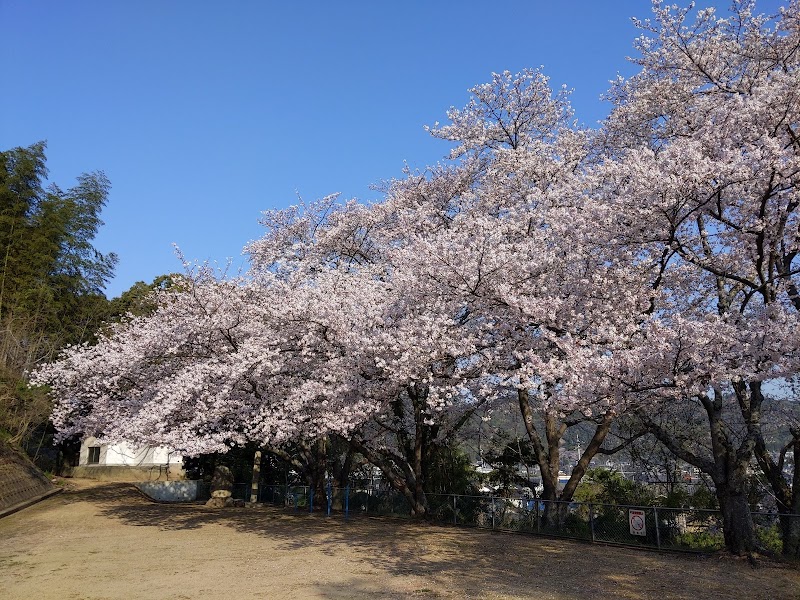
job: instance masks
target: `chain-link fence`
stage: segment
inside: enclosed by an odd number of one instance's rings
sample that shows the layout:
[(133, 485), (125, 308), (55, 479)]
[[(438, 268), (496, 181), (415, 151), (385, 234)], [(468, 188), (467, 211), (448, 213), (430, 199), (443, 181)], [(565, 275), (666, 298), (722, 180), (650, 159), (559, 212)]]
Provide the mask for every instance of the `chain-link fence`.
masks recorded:
[(402, 517), (411, 515), (407, 504), (402, 496), (390, 490), (371, 488), (324, 486), (322, 490), (315, 490), (308, 486), (263, 485), (259, 487), (257, 498), (259, 502), (292, 508), (296, 510), (302, 509), (311, 512), (344, 513), (347, 517), (351, 514), (365, 514)]
[(549, 502), (533, 499), (484, 496), (428, 495), (433, 521), (501, 530), (540, 534), (614, 544), (650, 547), (660, 549), (711, 551), (724, 547), (719, 512), (709, 510), (593, 504), (574, 502)]
[[(429, 520), (438, 523), (553, 536), (619, 545), (647, 547), (655, 549), (700, 552), (711, 552), (724, 548), (722, 521), (719, 511), (700, 509), (632, 506), (538, 500), (525, 497), (505, 497), (484, 495), (426, 494)], [(260, 485), (257, 491), (258, 502), (281, 506), (299, 512), (342, 515), (346, 518), (361, 515), (408, 517), (412, 513), (404, 495), (390, 488), (354, 485), (341, 488), (328, 485), (317, 491), (308, 486), (276, 485)], [(781, 527), (787, 527), (792, 519), (800, 527), (800, 515), (780, 515), (773, 513), (752, 513), (758, 538), (764, 548), (776, 553), (781, 551)], [(232, 498), (250, 501), (252, 491), (249, 484), (234, 484)], [(210, 497), (208, 486), (201, 485), (198, 498)]]
[(800, 534), (800, 514), (788, 514), (766, 513), (758, 512), (753, 514), (754, 523), (756, 527), (756, 531), (760, 544), (766, 549), (776, 553), (782, 552), (783, 546), (782, 540), (784, 532), (788, 533), (794, 539), (796, 544)]

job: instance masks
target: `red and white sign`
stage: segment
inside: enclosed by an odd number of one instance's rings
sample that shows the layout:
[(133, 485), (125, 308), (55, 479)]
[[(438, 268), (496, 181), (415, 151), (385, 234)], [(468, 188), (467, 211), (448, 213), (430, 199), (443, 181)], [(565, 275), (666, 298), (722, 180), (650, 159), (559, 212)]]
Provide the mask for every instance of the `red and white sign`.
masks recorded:
[(646, 536), (646, 528), (645, 513), (643, 510), (633, 509), (629, 509), (629, 529), (631, 535)]

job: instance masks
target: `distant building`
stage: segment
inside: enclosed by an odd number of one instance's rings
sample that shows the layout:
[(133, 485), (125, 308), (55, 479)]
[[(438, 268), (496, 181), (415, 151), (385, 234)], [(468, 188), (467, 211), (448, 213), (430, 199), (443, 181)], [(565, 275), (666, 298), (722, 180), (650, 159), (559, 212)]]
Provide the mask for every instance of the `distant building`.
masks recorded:
[(184, 479), (183, 456), (163, 446), (135, 448), (125, 443), (109, 445), (101, 444), (92, 436), (82, 440), (79, 457), (78, 465), (70, 468), (66, 474), (69, 476), (118, 481), (144, 481), (178, 479)]

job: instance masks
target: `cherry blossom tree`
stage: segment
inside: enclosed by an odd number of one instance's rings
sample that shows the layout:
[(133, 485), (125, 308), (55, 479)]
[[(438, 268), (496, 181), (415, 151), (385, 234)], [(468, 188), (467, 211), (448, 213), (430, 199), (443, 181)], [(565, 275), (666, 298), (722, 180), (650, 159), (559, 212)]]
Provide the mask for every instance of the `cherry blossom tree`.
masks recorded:
[[(602, 379), (612, 348), (628, 339), (629, 330), (648, 305), (647, 290), (641, 291), (641, 269), (597, 232), (593, 219), (603, 216), (585, 193), (585, 173), (597, 159), (592, 132), (579, 130), (568, 120), (572, 117), (565, 90), (553, 93), (546, 78), (536, 70), (495, 75), (492, 82), (472, 89), (473, 97), (464, 110), (450, 109), (451, 124), (431, 129), (432, 134), (459, 144), (451, 156), (468, 156), (479, 165), (469, 201), (448, 212), (447, 230), (431, 248), (414, 251), (424, 264), (416, 269), (440, 284), (440, 294), (459, 295), (469, 311), (494, 328), (490, 359), (499, 388), (512, 391), (542, 476), (544, 500), (570, 500), (594, 456), (601, 451), (614, 418), (624, 409), (625, 398), (615, 393)], [(564, 488), (559, 487), (560, 445), (569, 426), (594, 423), (593, 433)], [(546, 518), (558, 518), (558, 511), (547, 511)]]
[[(609, 96), (616, 106), (604, 129), (606, 145), (615, 149), (595, 172), (594, 197), (602, 199), (608, 213), (608, 227), (618, 232), (618, 245), (632, 252), (640, 264), (649, 264), (653, 306), (638, 349), (631, 350), (629, 372), (620, 371), (619, 381), (640, 396), (638, 414), (649, 430), (679, 457), (707, 473), (713, 481), (723, 515), (726, 546), (737, 554), (753, 552), (756, 543), (746, 495), (747, 472), (757, 448), (763, 447), (761, 416), (764, 399), (763, 382), (797, 371), (798, 251), (798, 196), (800, 104), (798, 66), (800, 43), (800, 3), (794, 1), (775, 18), (754, 15), (754, 2), (734, 2), (730, 17), (718, 17), (713, 9), (700, 10), (692, 23), (689, 10), (654, 2), (654, 19), (637, 23), (644, 33), (637, 41), (639, 73), (628, 80), (617, 80)], [(707, 416), (707, 439), (681, 440), (658, 417), (658, 402), (698, 402)], [(787, 551), (797, 551), (791, 535), (784, 538)]]
[[(471, 393), (468, 382), (480, 380), (481, 330), (463, 310), (461, 299), (443, 296), (403, 258), (412, 254), (426, 227), (424, 221), (438, 222), (443, 213), (429, 207), (427, 218), (420, 209), (414, 219), (416, 230), (407, 226), (404, 202), (408, 199), (396, 190), (412, 188), (439, 202), (454, 201), (463, 187), (464, 169), (444, 170), (429, 178), (409, 176), (381, 206), (369, 207), (353, 204), (338, 207), (329, 199), (301, 210), (293, 208), (265, 216), (265, 223), (278, 224), (269, 234), (249, 247), (256, 272), (292, 274), (311, 282), (319, 278), (350, 279), (380, 288), (377, 311), (360, 323), (351, 323), (350, 340), (340, 346), (350, 361), (357, 385), (353, 394), (369, 394), (376, 404), (376, 411), (350, 432), (349, 439), (354, 448), (382, 470), (389, 483), (405, 497), (414, 513), (421, 515), (429, 510), (424, 485), (433, 455), (445, 446), (489, 396)], [(335, 293), (348, 294), (343, 285)]]
[[(766, 446), (762, 424), (763, 384), (798, 373), (798, 227), (800, 2), (795, 0), (775, 18), (756, 16), (751, 2), (735, 2), (729, 19), (703, 9), (690, 24), (690, 11), (654, 2), (654, 19), (640, 22), (638, 75), (615, 82), (608, 96), (615, 108), (599, 132), (576, 127), (565, 88), (554, 91), (540, 70), (495, 74), (491, 82), (473, 88), (467, 107), (448, 111), (449, 124), (431, 126), (431, 135), (455, 143), (449, 162), (387, 183), (384, 201), (368, 205), (331, 198), (264, 214), (265, 235), (246, 247), (252, 269), (242, 278), (224, 278), (204, 265), (190, 270), (179, 286), (158, 292), (154, 314), (131, 318), (103, 332), (97, 345), (74, 347), (35, 374), (35, 382), (49, 385), (57, 402), (53, 420), (65, 435), (82, 432), (141, 443), (166, 444), (191, 455), (250, 442), (270, 447), (337, 434), (378, 467), (418, 515), (427, 513), (426, 464), (479, 411), (512, 394), (540, 468), (547, 500), (569, 500), (596, 454), (615, 450), (604, 446), (613, 421), (628, 410), (675, 455), (705, 471), (715, 483), (729, 550), (749, 554), (757, 547), (745, 493), (747, 470), (755, 458), (777, 490), (788, 486)], [(559, 445), (568, 427), (592, 422), (593, 434), (563, 490), (558, 488)], [(702, 407), (708, 431), (704, 439), (676, 436), (667, 416), (687, 405)], [(785, 518), (784, 549), (797, 553), (800, 535)], [(783, 514), (797, 509), (782, 501)]]
[[(64, 436), (74, 433), (102, 433), (106, 439), (122, 439), (141, 444), (166, 444), (187, 454), (224, 451), (231, 445), (252, 440), (278, 444), (299, 435), (331, 430), (345, 433), (363, 417), (356, 413), (372, 411), (369, 398), (348, 398), (334, 407), (329, 401), (345, 397), (350, 365), (343, 365), (332, 332), (335, 326), (348, 327), (347, 310), (368, 317), (363, 304), (336, 305), (326, 281), (318, 280), (319, 289), (298, 288), (293, 281), (275, 281), (269, 286), (250, 282), (219, 280), (210, 269), (202, 268), (182, 281), (182, 289), (161, 292), (158, 309), (150, 316), (133, 318), (109, 329), (96, 345), (70, 348), (60, 361), (40, 369), (35, 380), (48, 383), (60, 401), (52, 418)], [(337, 316), (324, 322), (314, 320), (314, 311), (328, 292), (324, 310)], [(338, 425), (332, 428), (323, 425), (334, 411)], [(331, 385), (321, 385), (327, 375)], [(308, 376), (320, 372), (319, 379)]]

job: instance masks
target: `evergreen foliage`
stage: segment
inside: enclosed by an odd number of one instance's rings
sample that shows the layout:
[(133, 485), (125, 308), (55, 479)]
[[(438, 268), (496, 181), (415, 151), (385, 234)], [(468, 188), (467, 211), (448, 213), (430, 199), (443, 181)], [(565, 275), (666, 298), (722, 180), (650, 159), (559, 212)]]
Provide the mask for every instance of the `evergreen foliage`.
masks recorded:
[(102, 172), (79, 175), (75, 187), (63, 190), (54, 184), (45, 187), (47, 173), (44, 141), (25, 148), (20, 147), (0, 152), (0, 434), (17, 443), (22, 442), (30, 431), (49, 417), (50, 403), (40, 390), (26, 390), (26, 372), (43, 361), (52, 360), (61, 349), (67, 345), (91, 341), (101, 322), (110, 316), (110, 306), (103, 293), (104, 286), (113, 275), (118, 256), (98, 252), (91, 243), (102, 224), (100, 214), (108, 198), (110, 183)]

